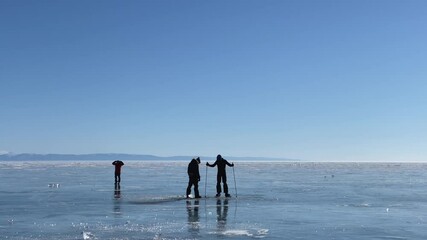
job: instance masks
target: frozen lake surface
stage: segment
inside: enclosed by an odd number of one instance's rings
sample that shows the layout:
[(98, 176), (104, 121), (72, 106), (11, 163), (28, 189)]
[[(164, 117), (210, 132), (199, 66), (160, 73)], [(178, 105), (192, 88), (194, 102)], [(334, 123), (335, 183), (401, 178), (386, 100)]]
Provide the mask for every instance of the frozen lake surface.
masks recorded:
[[(7, 239), (297, 239), (427, 239), (427, 163), (346, 163), (236, 162), (235, 172), (238, 197), (215, 199), (216, 169), (208, 168), (207, 198), (187, 201), (183, 199), (188, 181), (186, 170), (188, 162), (162, 162), (126, 161), (122, 171), (122, 182), (119, 189), (114, 183), (114, 168), (110, 162), (0, 162), (0, 239)], [(231, 195), (236, 196), (233, 178), (233, 168), (227, 168), (228, 183)], [(201, 196), (205, 195), (205, 162), (202, 158), (200, 190)]]

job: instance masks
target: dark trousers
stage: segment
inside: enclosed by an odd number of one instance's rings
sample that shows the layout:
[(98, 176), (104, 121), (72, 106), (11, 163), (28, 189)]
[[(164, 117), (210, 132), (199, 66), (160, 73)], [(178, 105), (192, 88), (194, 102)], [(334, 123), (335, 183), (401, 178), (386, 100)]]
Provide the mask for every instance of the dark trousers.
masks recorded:
[(189, 178), (188, 186), (186, 192), (186, 196), (190, 195), (191, 191), (191, 188), (194, 184), (194, 187), (195, 197), (200, 196), (199, 193), (198, 186), (198, 182), (199, 184), (198, 178), (192, 177)]
[(121, 180), (120, 173), (115, 173), (115, 182), (120, 182)]
[(221, 186), (220, 184), (222, 179), (224, 189), (224, 193), (227, 194), (228, 194), (228, 191), (227, 178), (225, 174), (218, 174), (217, 177), (217, 186), (216, 184), (217, 193), (221, 193)]

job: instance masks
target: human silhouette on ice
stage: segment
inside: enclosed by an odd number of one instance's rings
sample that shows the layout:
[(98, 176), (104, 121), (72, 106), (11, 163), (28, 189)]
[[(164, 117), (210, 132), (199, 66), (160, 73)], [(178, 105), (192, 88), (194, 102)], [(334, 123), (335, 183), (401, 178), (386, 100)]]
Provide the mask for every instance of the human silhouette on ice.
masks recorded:
[(230, 194), (228, 193), (228, 189), (226, 173), (226, 165), (231, 166), (229, 167), (234, 167), (234, 163), (230, 163), (220, 155), (219, 156), (218, 154), (217, 159), (214, 164), (209, 164), (207, 161), (206, 166), (213, 167), (217, 166), (217, 183), (216, 188), (217, 192), (216, 197), (219, 197), (221, 194), (221, 180), (222, 180), (224, 191), (226, 197), (230, 197)]
[(200, 158), (198, 156), (195, 160), (194, 157), (188, 165), (187, 174), (188, 172), (189, 179), (188, 186), (186, 192), (186, 198), (189, 198), (189, 196), (191, 192), (191, 187), (194, 185), (195, 198), (201, 198), (200, 194), (199, 196), (198, 184), (200, 180), (199, 167), (200, 162)]
[(111, 164), (115, 166), (115, 183), (120, 183), (121, 181), (121, 167), (125, 164), (122, 161), (118, 160), (115, 161)]

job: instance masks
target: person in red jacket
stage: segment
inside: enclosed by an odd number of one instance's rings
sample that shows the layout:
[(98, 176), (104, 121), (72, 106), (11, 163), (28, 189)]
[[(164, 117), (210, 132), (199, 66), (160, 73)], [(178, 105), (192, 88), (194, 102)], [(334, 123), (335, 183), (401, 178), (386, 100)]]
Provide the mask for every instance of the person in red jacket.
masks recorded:
[(118, 160), (115, 161), (111, 163), (115, 166), (115, 183), (120, 183), (121, 179), (121, 167), (125, 164), (122, 161)]

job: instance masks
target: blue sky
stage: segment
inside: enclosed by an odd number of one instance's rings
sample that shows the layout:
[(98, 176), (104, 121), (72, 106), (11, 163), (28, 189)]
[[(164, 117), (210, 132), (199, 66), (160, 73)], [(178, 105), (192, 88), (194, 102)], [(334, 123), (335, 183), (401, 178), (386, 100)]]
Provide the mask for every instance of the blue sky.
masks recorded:
[(257, 156), (280, 157), (319, 161), (427, 161), (427, 1), (368, 0), (346, 1), (319, 0), (307, 1), (17, 1), (0, 0), (0, 110), (0, 151), (20, 153), (138, 153), (164, 156), (181, 155), (214, 156), (219, 153), (228, 156)]

